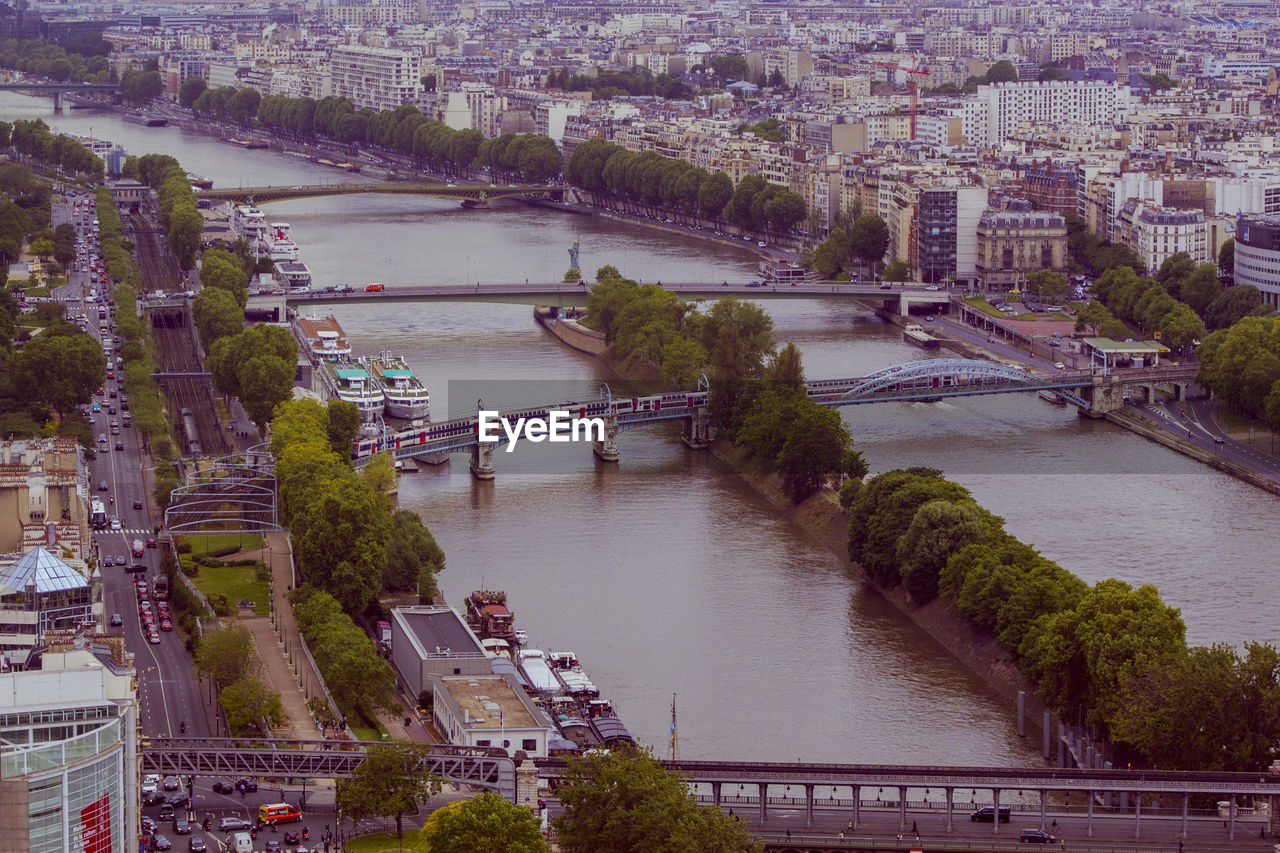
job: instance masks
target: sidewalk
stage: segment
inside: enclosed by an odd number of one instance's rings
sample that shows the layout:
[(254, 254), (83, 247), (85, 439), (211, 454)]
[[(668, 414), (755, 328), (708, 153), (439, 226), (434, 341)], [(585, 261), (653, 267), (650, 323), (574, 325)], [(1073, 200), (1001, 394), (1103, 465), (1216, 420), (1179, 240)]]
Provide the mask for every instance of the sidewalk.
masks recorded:
[(267, 688), (280, 694), (282, 707), (289, 720), (285, 725), (273, 729), (273, 736), (285, 738), (319, 740), (323, 737), (310, 712), (301, 686), (273, 630), (270, 618), (261, 616), (243, 616), (237, 621), (250, 630), (263, 667), (262, 675)]

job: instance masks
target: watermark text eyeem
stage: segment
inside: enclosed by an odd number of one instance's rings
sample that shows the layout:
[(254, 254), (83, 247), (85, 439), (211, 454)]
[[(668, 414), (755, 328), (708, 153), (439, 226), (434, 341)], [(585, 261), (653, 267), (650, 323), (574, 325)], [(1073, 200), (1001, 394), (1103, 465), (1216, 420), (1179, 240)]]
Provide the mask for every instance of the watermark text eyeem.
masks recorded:
[(511, 453), (521, 438), (535, 443), (546, 441), (555, 442), (605, 441), (606, 427), (604, 419), (599, 417), (579, 417), (566, 410), (550, 410), (547, 418), (533, 417), (518, 417), (513, 421), (495, 410), (479, 410), (477, 440), (482, 444), (495, 444), (501, 441), (504, 434), (507, 440), (506, 452)]

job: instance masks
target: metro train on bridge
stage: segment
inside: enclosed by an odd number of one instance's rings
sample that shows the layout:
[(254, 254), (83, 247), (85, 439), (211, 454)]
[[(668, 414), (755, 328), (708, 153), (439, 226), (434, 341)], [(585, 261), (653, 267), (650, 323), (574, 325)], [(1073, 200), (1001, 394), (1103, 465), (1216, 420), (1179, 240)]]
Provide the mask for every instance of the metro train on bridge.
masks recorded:
[[(557, 406), (546, 406), (502, 412), (502, 416), (512, 421), (522, 418), (549, 418), (550, 411), (567, 411), (579, 418), (614, 416), (622, 424), (688, 416), (690, 412), (706, 405), (709, 395), (707, 390), (690, 392), (671, 392), (640, 397), (604, 398), (588, 401), (567, 402)], [(478, 430), (477, 417), (472, 416), (415, 427), (385, 436), (358, 439), (353, 443), (352, 460), (366, 459), (383, 451), (398, 452), (422, 447), (424, 453), (449, 450), (473, 444)], [(503, 445), (506, 441), (505, 435), (498, 443)]]

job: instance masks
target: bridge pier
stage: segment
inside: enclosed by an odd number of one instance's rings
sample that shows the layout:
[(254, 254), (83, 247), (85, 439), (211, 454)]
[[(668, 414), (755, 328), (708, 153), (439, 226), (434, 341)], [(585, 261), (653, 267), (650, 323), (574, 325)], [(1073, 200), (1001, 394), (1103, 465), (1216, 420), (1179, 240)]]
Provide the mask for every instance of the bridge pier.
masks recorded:
[[(1182, 797), (1181, 824), (1180, 836), (1183, 840), (1187, 838), (1188, 828), (1189, 794), (1183, 792)], [(1273, 810), (1276, 798), (1272, 796)]]
[(993, 804), (994, 808), (993, 817), (993, 834), (998, 834), (1000, 823), (1000, 789), (993, 787)]
[(692, 449), (705, 449), (710, 446), (712, 439), (712, 428), (709, 415), (704, 407), (698, 409), (696, 413), (687, 420), (682, 439), (683, 443)]
[(593, 452), (601, 460), (607, 462), (616, 462), (620, 459), (617, 441), (618, 431), (618, 422), (615, 414), (610, 414), (604, 419), (605, 423), (604, 439), (593, 443)]
[(946, 804), (946, 831), (949, 833), (954, 831), (953, 814), (953, 805), (954, 789), (950, 787), (945, 788)]
[(1092, 838), (1093, 832), (1094, 800), (1094, 794), (1092, 790), (1086, 791), (1087, 813), (1087, 836)]
[(807, 782), (804, 786), (805, 791), (806, 809), (806, 827), (811, 827), (813, 824), (814, 800), (814, 793), (815, 785)]
[(898, 790), (900, 825), (900, 831), (906, 832), (906, 788), (899, 786)]
[(713, 801), (713, 805), (717, 807), (721, 806), (721, 800), (722, 792), (721, 794), (722, 783), (718, 782), (712, 782), (711, 785)]
[(1235, 821), (1237, 809), (1236, 808), (1236, 798), (1234, 793), (1229, 795), (1229, 840), (1235, 841)]
[(1135, 813), (1134, 836), (1135, 840), (1140, 837), (1141, 816), (1142, 796), (1141, 792), (1138, 792), (1135, 797)]
[(470, 471), (477, 480), (492, 480), (496, 477), (493, 462), (493, 452), (496, 445), (491, 443), (478, 444), (471, 450)]
[(852, 826), (854, 829), (858, 828), (860, 820), (860, 786), (854, 785), (852, 788), (853, 810), (852, 819)]
[(1046, 830), (1047, 804), (1047, 791), (1043, 789), (1039, 790), (1040, 806), (1040, 824), (1039, 828), (1042, 830)]
[(57, 91), (53, 92), (53, 108), (55, 113), (59, 113), (63, 111), (62, 102), (62, 93)]
[(768, 784), (764, 782), (757, 783), (759, 792), (758, 817), (758, 822), (762, 825), (766, 824), (768, 813), (768, 806), (767, 802), (768, 792)]
[(1123, 386), (1117, 378), (1109, 376), (1093, 376), (1091, 385), (1082, 388), (1083, 395), (1089, 404), (1088, 410), (1082, 410), (1079, 414), (1092, 418), (1104, 418), (1107, 414), (1123, 409)]

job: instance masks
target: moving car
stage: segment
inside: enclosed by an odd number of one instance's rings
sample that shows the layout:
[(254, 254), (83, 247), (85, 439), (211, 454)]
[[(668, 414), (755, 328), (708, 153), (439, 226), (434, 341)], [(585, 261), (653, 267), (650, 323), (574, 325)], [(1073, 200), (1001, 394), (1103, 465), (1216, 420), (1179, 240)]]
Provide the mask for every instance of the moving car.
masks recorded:
[(1052, 844), (1056, 842), (1056, 837), (1045, 830), (1035, 829), (1025, 829), (1020, 832), (1019, 841), (1023, 843), (1035, 843)]
[(235, 831), (252, 829), (253, 825), (248, 821), (238, 817), (221, 817), (218, 824), (219, 831), (225, 833)]
[(113, 613), (110, 618), (110, 626), (121, 626), (123, 623), (122, 616), (118, 613)]
[[(992, 806), (985, 806), (976, 810), (969, 815), (972, 822), (994, 822), (995, 808)], [(1008, 823), (1011, 818), (1011, 811), (1009, 806), (999, 806), (999, 819), (1001, 823)]]
[(223, 780), (218, 780), (213, 783), (212, 787), (213, 793), (224, 794), (232, 794), (234, 790), (233, 786), (229, 783)]
[(244, 793), (252, 793), (258, 791), (258, 784), (255, 780), (247, 778), (243, 778), (238, 780), (235, 786), (237, 791)]
[(166, 791), (178, 791), (182, 785), (176, 776), (171, 775), (165, 777), (163, 781), (163, 789)]
[(207, 853), (208, 848), (203, 838), (194, 834), (188, 841), (188, 850), (191, 853)]

